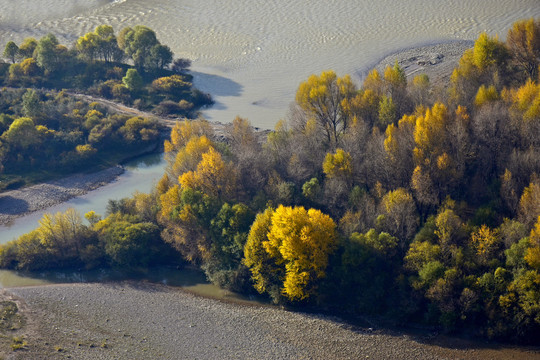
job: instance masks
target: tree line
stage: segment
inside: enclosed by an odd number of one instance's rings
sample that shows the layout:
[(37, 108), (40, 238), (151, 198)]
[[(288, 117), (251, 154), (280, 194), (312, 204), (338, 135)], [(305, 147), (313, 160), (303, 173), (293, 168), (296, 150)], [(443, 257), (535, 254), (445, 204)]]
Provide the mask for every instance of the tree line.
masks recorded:
[[(70, 256), (60, 254), (63, 243), (48, 242), (48, 228), (59, 228), (61, 219), (44, 218), (38, 230), (0, 248), (0, 265), (10, 268), (40, 268), (62, 265), (64, 258), (91, 268), (95, 264), (86, 257), (88, 245), (102, 256), (101, 264), (137, 266), (155, 251), (141, 252), (139, 246), (150, 249), (167, 246), (166, 255), (200, 266), (213, 283), (238, 291), (263, 293), (277, 303), (333, 309), (350, 314), (381, 314), (398, 324), (421, 323), (449, 331), (462, 331), (490, 338), (536, 343), (540, 332), (540, 141), (540, 20), (530, 19), (514, 23), (505, 42), (482, 33), (471, 49), (466, 51), (445, 87), (431, 86), (428, 76), (420, 75), (408, 80), (398, 63), (381, 73), (373, 69), (359, 88), (346, 76), (340, 77), (331, 71), (311, 76), (300, 84), (287, 121), (280, 121), (263, 142), (246, 119), (238, 117), (229, 125), (225, 142), (217, 141), (209, 123), (203, 120), (178, 123), (165, 145), (168, 169), (151, 194), (110, 202), (106, 218), (87, 213), (88, 225), (79, 225), (95, 242), (80, 247), (77, 236), (70, 237)], [(145, 227), (148, 231), (127, 230), (134, 225)], [(83, 224), (77, 216), (71, 223)]]
[(47, 34), (38, 40), (34, 38), (26, 38), (18, 45), (11, 40), (6, 44), (3, 55), (10, 63), (0, 63), (0, 82), (7, 86), (16, 87), (41, 87), (59, 89), (72, 89), (107, 98), (137, 107), (142, 110), (153, 111), (160, 115), (175, 115), (194, 117), (200, 107), (212, 104), (210, 96), (194, 88), (191, 83), (192, 77), (187, 71), (191, 65), (191, 60), (182, 58), (174, 59), (174, 54), (168, 46), (161, 44), (153, 30), (145, 26), (125, 27), (116, 36), (112, 27), (108, 25), (100, 25), (93, 31), (79, 37), (71, 48), (61, 44), (54, 34)]

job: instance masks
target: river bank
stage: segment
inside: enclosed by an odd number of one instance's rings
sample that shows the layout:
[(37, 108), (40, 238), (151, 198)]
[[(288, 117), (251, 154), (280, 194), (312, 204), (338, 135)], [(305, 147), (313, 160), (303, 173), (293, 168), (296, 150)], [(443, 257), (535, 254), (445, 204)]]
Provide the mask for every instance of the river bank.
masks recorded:
[(540, 355), (539, 349), (504, 347), (437, 336), (414, 335), (400, 332), (351, 326), (337, 318), (314, 314), (295, 313), (268, 306), (243, 305), (199, 297), (174, 287), (138, 282), (119, 282), (102, 284), (70, 284), (4, 289), (0, 299), (16, 302), (27, 326), (11, 334), (23, 337), (27, 344), (24, 349), (15, 351), (3, 347), (0, 352), (14, 359), (227, 359), (451, 359), (537, 359)]
[(404, 71), (410, 81), (415, 75), (426, 74), (429, 78), (432, 85), (447, 85), (454, 68), (458, 65), (460, 59), (465, 51), (473, 47), (475, 42), (464, 40), (462, 41), (454, 41), (428, 45), (400, 50), (392, 53), (384, 57), (374, 66), (381, 74), (384, 74), (384, 69), (388, 66), (393, 66), (397, 62)]
[(124, 172), (123, 166), (115, 166), (93, 173), (81, 173), (69, 176), (68, 177), (35, 185), (21, 189), (8, 191), (0, 193), (0, 225), (7, 225), (17, 218), (33, 212), (53, 206), (66, 201), (74, 197), (83, 195), (113, 181)]
[[(31, 213), (51, 207), (87, 193), (114, 181), (125, 171), (121, 165), (117, 165), (97, 172), (78, 173), (67, 177), (30, 186), (20, 189), (0, 192), (0, 226), (6, 226), (12, 223), (15, 219)], [(163, 117), (105, 99), (77, 93), (69, 93), (70, 95), (88, 102), (97, 102), (107, 107), (110, 112), (131, 116), (137, 116), (153, 118), (157, 120), (162, 124), (164, 129), (161, 133), (161, 141), (169, 138), (171, 128), (175, 126), (178, 121), (188, 121), (180, 118)], [(163, 152), (162, 143), (157, 146), (153, 145), (147, 148), (140, 149), (136, 152), (119, 160), (120, 164), (154, 152)], [(214, 132), (214, 140), (226, 142), (229, 124), (210, 122)], [(254, 128), (261, 142), (265, 141), (268, 131), (257, 128)]]

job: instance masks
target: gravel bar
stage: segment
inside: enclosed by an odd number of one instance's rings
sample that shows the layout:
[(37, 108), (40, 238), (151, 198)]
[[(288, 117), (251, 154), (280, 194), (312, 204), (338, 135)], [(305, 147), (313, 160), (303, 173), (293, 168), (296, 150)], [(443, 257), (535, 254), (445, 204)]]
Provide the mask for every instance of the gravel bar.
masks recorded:
[(501, 348), (484, 345), (456, 344), (446, 341), (444, 345), (435, 344), (437, 339), (375, 329), (356, 328), (332, 317), (286, 311), (272, 306), (238, 304), (200, 297), (174, 287), (142, 282), (119, 282), (102, 284), (95, 283), (54, 285), (5, 289), (4, 294), (16, 299), (28, 319), (27, 343), (26, 349), (9, 353), (9, 358), (17, 359), (255, 359), (489, 359), (519, 358), (524, 359), (539, 359), (539, 349)]
[(95, 173), (80, 173), (68, 177), (31, 186), (22, 189), (9, 191), (0, 193), (0, 225), (7, 225), (16, 218), (35, 211), (47, 208), (66, 201), (74, 197), (82, 195), (88, 192), (113, 181), (124, 172), (123, 166), (115, 166)]
[(405, 72), (407, 77), (411, 79), (415, 76), (421, 74), (427, 74), (431, 83), (437, 85), (447, 86), (449, 80), (453, 70), (458, 64), (460, 59), (465, 51), (475, 45), (473, 41), (464, 40), (462, 41), (453, 41), (414, 48), (401, 50), (391, 54), (382, 59), (375, 67), (382, 75), (387, 66), (394, 66), (396, 61)]

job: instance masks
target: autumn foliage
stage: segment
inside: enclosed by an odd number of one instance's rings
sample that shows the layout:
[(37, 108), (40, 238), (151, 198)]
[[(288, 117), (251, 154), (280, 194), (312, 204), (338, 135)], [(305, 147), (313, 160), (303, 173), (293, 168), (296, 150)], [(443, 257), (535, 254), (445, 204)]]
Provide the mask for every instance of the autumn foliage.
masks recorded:
[[(158, 224), (161, 238), (179, 252), (179, 258), (201, 267), (213, 283), (239, 291), (264, 293), (275, 302), (299, 305), (309, 304), (343, 312), (380, 314), (397, 324), (420, 323), (448, 332), (463, 330), (485, 337), (524, 342), (537, 342), (540, 327), (540, 109), (538, 20), (530, 19), (513, 24), (505, 42), (482, 33), (472, 48), (465, 52), (445, 88), (434, 88), (426, 76), (418, 75), (410, 79), (398, 63), (381, 73), (373, 69), (359, 87), (347, 76), (340, 77), (331, 70), (310, 77), (300, 84), (288, 119), (278, 122), (272, 133), (255, 132), (246, 119), (238, 117), (217, 137), (209, 123), (203, 120), (177, 123), (164, 147), (168, 168), (150, 198), (139, 201), (139, 211)], [(36, 254), (34, 234), (21, 238), (18, 251), (11, 245), (0, 252), (1, 263), (23, 267), (24, 257), (17, 262), (17, 254)], [(14, 141), (13, 146), (35, 146), (19, 134), (47, 132), (23, 118), (9, 128), (3, 141)], [(125, 218), (120, 218), (117, 233), (132, 239), (132, 228), (144, 230), (141, 241), (150, 241), (144, 235), (156, 233), (148, 224), (136, 227)], [(122, 250), (137, 254), (138, 248), (112, 239), (107, 247), (111, 261), (122, 261)], [(105, 239), (116, 227), (102, 220), (91, 226), (111, 225), (98, 233)], [(157, 81), (155, 91), (172, 79)]]
[[(316, 284), (325, 277), (329, 256), (336, 247), (336, 225), (330, 217), (314, 209), (307, 210), (302, 207), (287, 207), (281, 206), (274, 210), (269, 209), (262, 215), (258, 216), (252, 227), (245, 246), (245, 256), (244, 263), (251, 268), (257, 290), (262, 293), (266, 292), (277, 298), (281, 295), (291, 301), (303, 300), (316, 293)], [(272, 292), (272, 288), (280, 290), (280, 294)]]

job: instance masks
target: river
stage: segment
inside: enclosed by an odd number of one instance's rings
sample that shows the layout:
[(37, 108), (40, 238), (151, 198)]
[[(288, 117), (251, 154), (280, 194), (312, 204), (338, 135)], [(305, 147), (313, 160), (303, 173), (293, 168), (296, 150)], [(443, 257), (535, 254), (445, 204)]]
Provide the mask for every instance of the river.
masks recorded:
[[(0, 287), (29, 286), (63, 283), (126, 280), (124, 279), (141, 280), (181, 287), (202, 296), (217, 298), (238, 302), (255, 301), (210, 284), (206, 279), (205, 275), (200, 271), (188, 268), (179, 269), (168, 267), (157, 267), (136, 272), (122, 270), (100, 269), (89, 271), (57, 271), (25, 272), (6, 270), (0, 270)], [(0, 227), (0, 243), (6, 242), (36, 228), (40, 219), (46, 212), (51, 213), (62, 212), (72, 207), (81, 214), (93, 210), (104, 216), (109, 199), (118, 199), (131, 196), (135, 191), (149, 192), (165, 171), (166, 162), (163, 154), (152, 154), (139, 157), (124, 164), (125, 172), (113, 182), (108, 184), (82, 196), (76, 197), (66, 202), (28, 215), (17, 219), (8, 227)]]
[(166, 162), (163, 157), (163, 154), (149, 154), (128, 162), (124, 164), (125, 172), (114, 181), (106, 185), (84, 195), (76, 197), (68, 201), (43, 210), (34, 212), (28, 215), (18, 218), (9, 226), (0, 226), (0, 243), (9, 241), (21, 235), (30, 231), (39, 226), (38, 222), (42, 217), (44, 213), (50, 213), (63, 212), (70, 208), (74, 208), (82, 215), (92, 210), (101, 215), (105, 215), (106, 207), (109, 199), (117, 200), (122, 198), (131, 196), (135, 191), (144, 192), (149, 192), (157, 181), (164, 173)]

